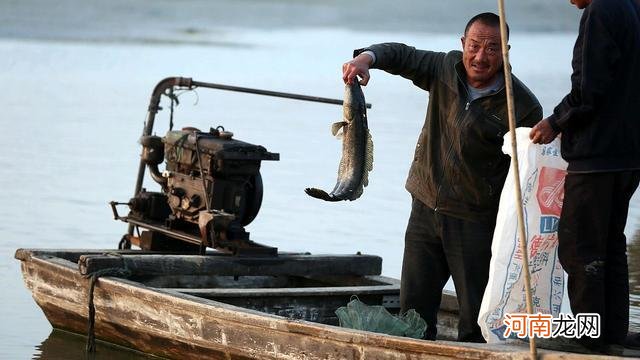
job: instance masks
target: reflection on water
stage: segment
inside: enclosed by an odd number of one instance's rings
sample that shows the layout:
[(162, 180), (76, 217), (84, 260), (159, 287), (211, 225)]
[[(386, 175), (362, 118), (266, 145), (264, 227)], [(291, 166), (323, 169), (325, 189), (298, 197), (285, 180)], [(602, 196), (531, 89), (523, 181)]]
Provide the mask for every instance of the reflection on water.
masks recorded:
[(85, 352), (86, 337), (63, 331), (54, 329), (51, 333), (36, 349), (33, 359), (50, 360), (110, 360), (114, 359), (133, 360), (159, 359), (156, 357), (100, 341), (96, 341), (96, 352), (91, 354)]
[(633, 237), (628, 243), (627, 249), (628, 251), (629, 283), (630, 291), (630, 331), (640, 331), (640, 229), (637, 229)]

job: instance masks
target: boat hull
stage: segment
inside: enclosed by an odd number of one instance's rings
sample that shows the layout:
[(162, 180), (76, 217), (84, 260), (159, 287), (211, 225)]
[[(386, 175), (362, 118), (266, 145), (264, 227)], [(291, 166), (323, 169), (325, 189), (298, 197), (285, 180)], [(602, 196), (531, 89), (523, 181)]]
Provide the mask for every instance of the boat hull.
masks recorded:
[[(169, 288), (150, 287), (140, 282), (114, 277), (102, 277), (97, 280), (93, 296), (95, 307), (95, 338), (147, 353), (169, 358), (184, 359), (354, 359), (528, 359), (528, 347), (519, 346), (458, 343), (446, 341), (424, 341), (342, 328), (330, 325), (269, 314), (186, 293)], [(20, 260), (26, 285), (54, 328), (86, 335), (88, 324), (88, 307), (89, 279), (81, 274), (74, 260), (87, 251), (68, 252), (61, 258), (60, 251), (20, 250), (15, 255)], [(386, 291), (397, 292), (397, 282), (389, 281), (391, 285), (379, 285), (379, 294), (363, 294), (382, 297)], [(572, 358), (569, 354), (543, 353), (544, 358)], [(247, 289), (234, 290), (241, 293)], [(190, 289), (196, 293), (202, 290)]]

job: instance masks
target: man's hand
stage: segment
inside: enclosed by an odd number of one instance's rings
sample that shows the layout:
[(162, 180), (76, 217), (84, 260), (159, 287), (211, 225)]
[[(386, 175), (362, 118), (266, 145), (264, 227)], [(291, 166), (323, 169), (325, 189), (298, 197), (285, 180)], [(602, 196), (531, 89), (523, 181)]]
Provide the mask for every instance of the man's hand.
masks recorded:
[(554, 131), (549, 122), (547, 117), (536, 124), (532, 129), (529, 135), (530, 138), (534, 144), (547, 144), (553, 141), (557, 137), (558, 133)]
[(351, 85), (355, 76), (359, 76), (363, 79), (359, 81), (360, 85), (366, 86), (370, 78), (369, 69), (373, 61), (371, 56), (363, 53), (359, 55), (351, 60), (343, 64), (342, 68), (343, 74), (343, 80), (346, 84)]

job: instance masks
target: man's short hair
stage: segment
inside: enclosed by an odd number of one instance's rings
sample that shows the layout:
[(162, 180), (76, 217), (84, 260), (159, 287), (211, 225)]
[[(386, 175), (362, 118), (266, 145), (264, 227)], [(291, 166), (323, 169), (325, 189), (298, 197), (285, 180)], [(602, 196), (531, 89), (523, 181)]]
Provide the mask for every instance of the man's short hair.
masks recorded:
[[(498, 15), (494, 13), (490, 12), (481, 13), (476, 15), (470, 19), (465, 28), (464, 35), (466, 36), (469, 29), (475, 22), (480, 22), (488, 26), (496, 27), (500, 28), (500, 19)], [(507, 33), (507, 40), (509, 37), (509, 27), (506, 23)]]

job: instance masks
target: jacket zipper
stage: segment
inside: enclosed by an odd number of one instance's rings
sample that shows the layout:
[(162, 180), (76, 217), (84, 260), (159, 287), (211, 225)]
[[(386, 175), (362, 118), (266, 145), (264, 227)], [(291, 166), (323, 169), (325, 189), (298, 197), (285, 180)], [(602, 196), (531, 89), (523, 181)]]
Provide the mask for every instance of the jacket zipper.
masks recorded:
[[(439, 208), (438, 207), (438, 202), (439, 198), (442, 188), (442, 181), (444, 176), (440, 180), (438, 186), (434, 207), (434, 212), (438, 212)], [(456, 74), (458, 78), (462, 84), (465, 90), (466, 98), (465, 111), (469, 110), (471, 100), (469, 102), (470, 95), (466, 87), (460, 78), (459, 74)], [(445, 163), (449, 163), (452, 157), (453, 149), (453, 143), (452, 141), (445, 155)], [(458, 117), (455, 122), (455, 127), (459, 126), (462, 121), (462, 116), (459, 120)]]
[[(456, 75), (458, 79), (462, 85), (465, 91), (466, 95), (465, 111), (469, 110), (471, 102), (472, 102), (485, 97), (489, 97), (494, 95), (501, 91), (504, 87), (504, 85), (496, 92), (492, 94), (479, 97), (479, 98), (470, 101), (470, 95), (465, 83), (461, 78), (458, 72), (456, 70)], [(442, 179), (440, 179), (437, 190), (436, 195), (434, 207), (434, 212), (438, 212), (439, 208), (438, 206), (438, 202), (442, 187)], [(453, 143), (451, 143), (445, 155), (445, 161), (448, 163), (451, 159), (453, 151)], [(462, 120), (456, 119), (456, 126), (459, 126)]]

